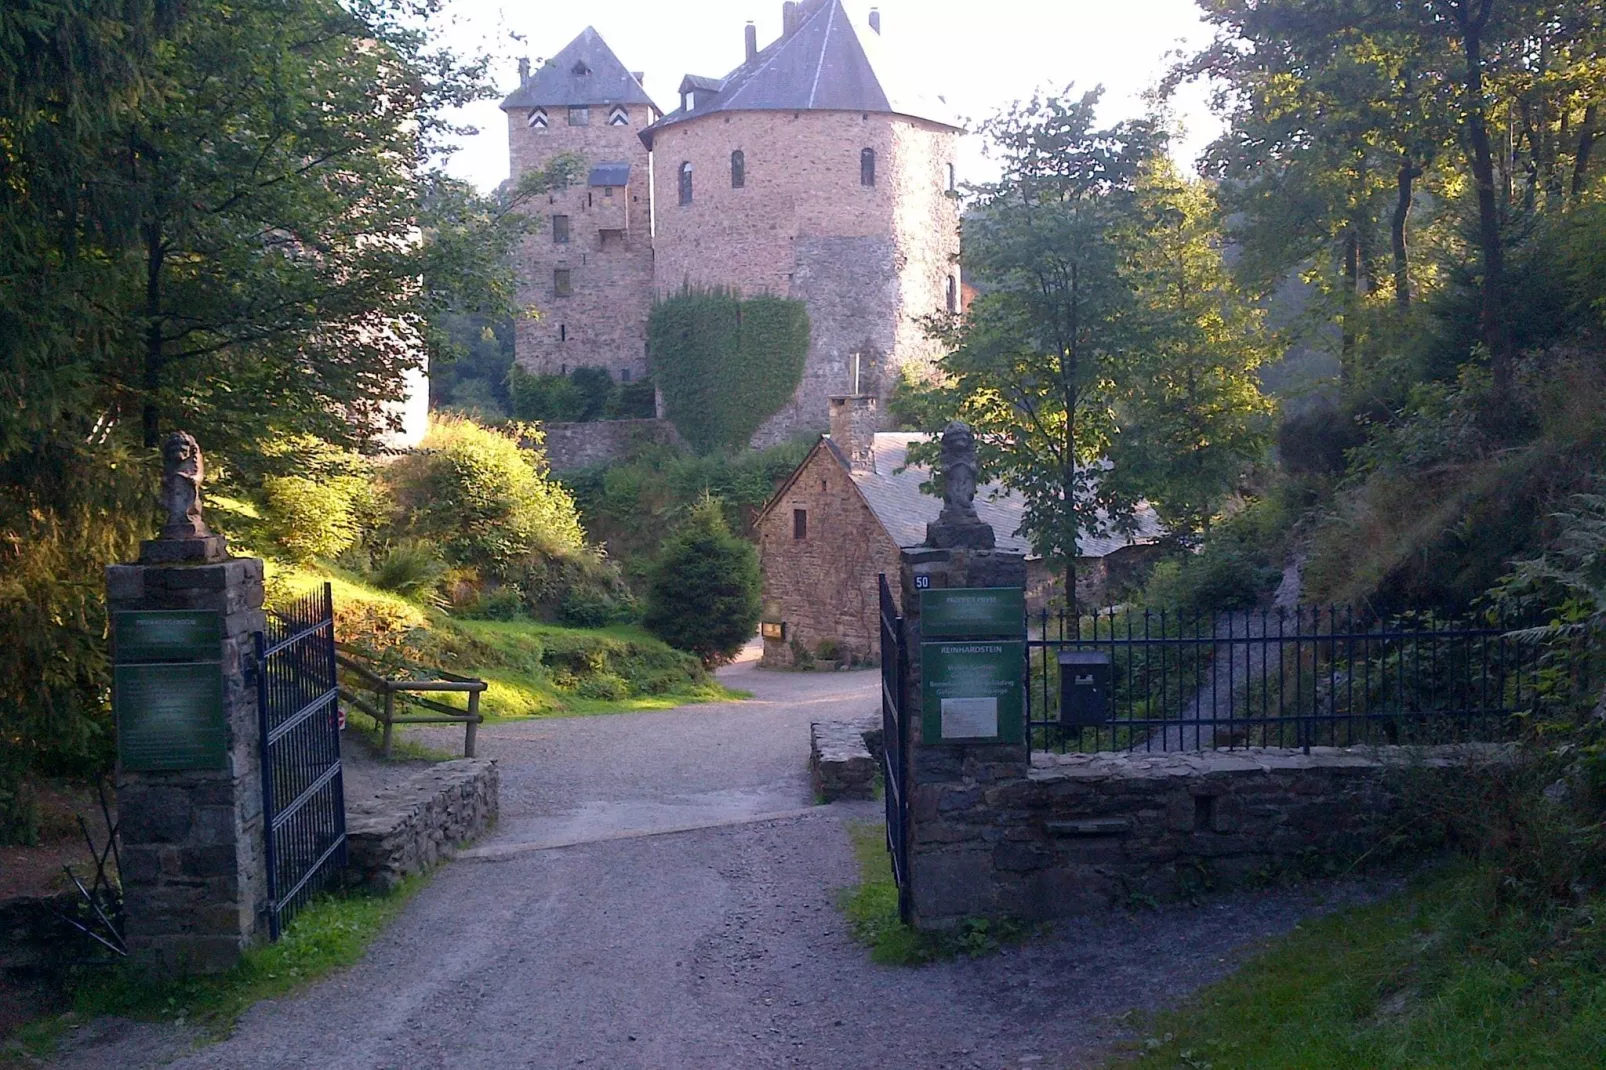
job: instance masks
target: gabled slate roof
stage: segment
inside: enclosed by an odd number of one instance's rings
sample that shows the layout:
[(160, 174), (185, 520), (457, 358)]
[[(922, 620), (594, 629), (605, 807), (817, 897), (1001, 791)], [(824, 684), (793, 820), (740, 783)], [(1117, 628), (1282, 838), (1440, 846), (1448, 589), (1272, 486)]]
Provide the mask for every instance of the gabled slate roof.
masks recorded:
[(627, 162), (604, 162), (591, 167), (588, 178), (588, 187), (604, 187), (608, 186), (621, 187), (628, 185), (631, 165)]
[(798, 27), (761, 50), (756, 56), (721, 79), (688, 75), (682, 84), (682, 92), (697, 90), (689, 109), (675, 109), (640, 134), (650, 149), (655, 131), (678, 122), (722, 111), (755, 110), (839, 110), (907, 115), (958, 128), (958, 122), (941, 99), (929, 99), (913, 88), (914, 79), (903, 75), (896, 57), (886, 54), (878, 34), (853, 22), (839, 0), (802, 0)]
[[(921, 484), (932, 478), (928, 467), (912, 466), (898, 472), (906, 464), (908, 446), (927, 437), (920, 433), (882, 432), (875, 434), (875, 472), (850, 471), (851, 478), (893, 542), (903, 549), (924, 544), (927, 524), (937, 519), (942, 501), (921, 491)], [(1035, 557), (1028, 540), (1018, 533), (1024, 514), (1024, 498), (995, 481), (978, 487), (974, 502), (979, 517), (994, 528), (997, 549)], [(1084, 532), (1078, 537), (1080, 558), (1101, 558), (1129, 545), (1153, 543), (1163, 532), (1153, 508), (1144, 502), (1136, 516), (1137, 530), (1131, 537), (1115, 533), (1095, 535)], [(841, 461), (841, 452), (833, 448), (833, 454)]]
[(644, 89), (638, 76), (628, 70), (593, 27), (589, 27), (537, 70), (501, 103), (502, 110), (525, 108), (620, 104), (648, 106), (660, 111)]

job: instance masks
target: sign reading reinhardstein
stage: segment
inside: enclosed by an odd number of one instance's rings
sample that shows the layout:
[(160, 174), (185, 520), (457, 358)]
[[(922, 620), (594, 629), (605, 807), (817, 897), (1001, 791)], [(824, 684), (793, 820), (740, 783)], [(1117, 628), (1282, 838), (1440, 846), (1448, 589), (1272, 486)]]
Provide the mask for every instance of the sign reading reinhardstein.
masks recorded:
[(1024, 591), (1020, 586), (994, 588), (956, 588), (919, 590), (922, 639), (953, 638), (1023, 638), (1025, 633), (1025, 614)]
[(1019, 640), (980, 640), (921, 643), (922, 735), (923, 743), (974, 742), (1021, 743), (1024, 738), (1023, 696), (1024, 644)]

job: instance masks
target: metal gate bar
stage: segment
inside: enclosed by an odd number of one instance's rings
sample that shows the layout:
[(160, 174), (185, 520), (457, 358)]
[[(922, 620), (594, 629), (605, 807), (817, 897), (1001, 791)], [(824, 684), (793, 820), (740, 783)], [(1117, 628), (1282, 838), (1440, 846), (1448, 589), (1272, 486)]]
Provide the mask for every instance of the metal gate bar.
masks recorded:
[(906, 688), (908, 661), (903, 632), (904, 619), (898, 611), (886, 577), (883, 573), (879, 578), (880, 618), (880, 656), (882, 680), (883, 772), (887, 844), (899, 897), (900, 917), (906, 922), (910, 921), (911, 907), (908, 867), (908, 783), (906, 753)]
[(346, 839), (331, 585), (326, 583), (321, 591), (269, 615), (267, 632), (255, 636), (268, 894), (267, 912), (270, 937), (275, 940), (312, 895), (326, 886), (346, 863)]

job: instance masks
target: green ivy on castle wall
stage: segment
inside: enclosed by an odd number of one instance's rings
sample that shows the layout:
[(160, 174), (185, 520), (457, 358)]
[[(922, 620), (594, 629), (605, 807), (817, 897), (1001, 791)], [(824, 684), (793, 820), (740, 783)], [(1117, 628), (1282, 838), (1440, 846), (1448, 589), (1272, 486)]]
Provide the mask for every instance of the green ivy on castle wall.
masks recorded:
[(649, 322), (649, 342), (654, 378), (661, 386), (667, 415), (685, 440), (700, 452), (744, 447), (758, 428), (791, 398), (801, 379), (809, 343), (809, 324), (804, 302), (766, 295), (745, 299), (726, 289), (702, 290), (687, 288), (677, 295), (655, 303)]

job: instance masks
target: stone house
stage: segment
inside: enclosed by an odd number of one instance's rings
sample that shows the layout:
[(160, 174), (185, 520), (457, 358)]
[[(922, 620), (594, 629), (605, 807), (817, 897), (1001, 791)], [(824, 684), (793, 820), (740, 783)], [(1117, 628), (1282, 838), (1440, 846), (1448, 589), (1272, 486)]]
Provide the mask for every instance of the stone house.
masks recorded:
[[(754, 523), (763, 575), (764, 665), (791, 665), (793, 641), (814, 652), (821, 640), (833, 640), (857, 657), (876, 657), (879, 644), (878, 575), (886, 574), (895, 599), (901, 599), (899, 551), (924, 543), (927, 524), (936, 519), (942, 502), (919, 488), (931, 475), (924, 466), (904, 467), (909, 446), (925, 436), (906, 432), (879, 432), (878, 399), (869, 394), (829, 398), (831, 433), (820, 440), (759, 513)], [(1153, 560), (1162, 528), (1151, 506), (1143, 505), (1134, 535), (1081, 536), (1077, 566), (1079, 603), (1094, 606)], [(994, 528), (997, 548), (1028, 557), (1028, 605), (1036, 609), (1048, 603), (1063, 586), (1019, 533), (1024, 500), (995, 482), (979, 487), (974, 504), (980, 517)]]
[(855, 390), (884, 399), (904, 366), (924, 367), (939, 355), (918, 321), (961, 303), (955, 161), (960, 126), (941, 99), (926, 97), (894, 74), (898, 65), (884, 54), (879, 13), (860, 26), (837, 0), (785, 2), (782, 37), (760, 49), (753, 23), (745, 27), (742, 62), (723, 77), (687, 75), (679, 87), (679, 107), (664, 115), (595, 30), (589, 28), (506, 97), (512, 177), (543, 167), (560, 153), (580, 152), (590, 165), (586, 186), (554, 194), (545, 206), (551, 224), (527, 243), (520, 265), (522, 303), (541, 309), (541, 319), (520, 321), (515, 358), (527, 371), (553, 373), (588, 365), (604, 367), (619, 379), (651, 372), (646, 333), (652, 301), (689, 285), (786, 296), (806, 302), (812, 338), (795, 396), (753, 436), (756, 447), (827, 429), (829, 396)]

